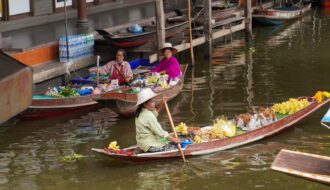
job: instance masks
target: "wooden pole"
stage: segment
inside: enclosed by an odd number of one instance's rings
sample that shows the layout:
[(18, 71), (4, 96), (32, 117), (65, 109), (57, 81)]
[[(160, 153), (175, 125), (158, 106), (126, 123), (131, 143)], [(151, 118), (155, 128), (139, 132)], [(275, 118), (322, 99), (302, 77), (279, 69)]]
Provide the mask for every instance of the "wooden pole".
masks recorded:
[(251, 44), (252, 40), (252, 4), (251, 0), (246, 0), (245, 8), (245, 12), (246, 22), (245, 20), (246, 26), (246, 39), (249, 45)]
[(87, 4), (86, 0), (77, 0), (77, 18), (78, 16), (77, 24), (80, 25), (86, 25), (88, 23), (87, 14)]
[[(69, 62), (69, 48), (68, 31), (68, 19), (67, 12), (66, 1), (68, 0), (64, 0), (64, 8), (65, 24), (65, 28), (66, 44), (66, 48), (67, 58), (66, 62)], [(70, 78), (70, 73), (65, 73), (62, 78), (62, 83), (65, 87), (69, 82)], [(69, 68), (67, 69), (69, 72)], [(70, 66), (66, 66), (68, 67)]]
[[(165, 42), (165, 17), (164, 13), (163, 0), (155, 0), (155, 13), (156, 17), (157, 37), (157, 50), (161, 49), (163, 46)], [(158, 59), (160, 59), (160, 55), (158, 55)]]
[(205, 40), (204, 55), (206, 58), (210, 58), (212, 53), (212, 49), (213, 41), (212, 43), (213, 38), (212, 23), (212, 1), (210, 0), (203, 0), (204, 6), (204, 32)]
[(191, 7), (190, 0), (188, 0), (188, 10), (189, 26), (189, 38), (190, 48), (191, 62), (193, 67), (194, 65), (194, 54), (193, 45), (192, 41), (193, 43), (192, 32), (192, 28), (191, 23), (192, 25), (191, 21), (192, 23), (191, 18)]
[(96, 82), (97, 88), (99, 85), (99, 65), (100, 61), (100, 57), (98, 54), (97, 59), (97, 69)]
[[(167, 102), (165, 102), (165, 105), (164, 103), (167, 113), (168, 117), (170, 121), (171, 127), (173, 131), (175, 138), (178, 138), (177, 132), (176, 132), (172, 118), (171, 114), (169, 110), (169, 108)], [(182, 157), (183, 161), (186, 162), (186, 160), (183, 152), (181, 146), (181, 144), (179, 144), (177, 145)]]

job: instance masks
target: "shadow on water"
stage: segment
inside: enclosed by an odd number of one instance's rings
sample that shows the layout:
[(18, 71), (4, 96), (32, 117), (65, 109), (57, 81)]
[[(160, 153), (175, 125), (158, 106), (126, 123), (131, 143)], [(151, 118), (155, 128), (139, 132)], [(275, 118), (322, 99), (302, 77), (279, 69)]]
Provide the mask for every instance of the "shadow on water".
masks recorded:
[[(244, 189), (310, 189), (325, 190), (329, 187), (270, 171), (269, 167), (278, 151), (283, 148), (321, 154), (330, 155), (330, 132), (319, 125), (319, 121), (326, 108), (321, 109), (288, 130), (267, 139), (235, 149), (189, 159), (189, 163), (183, 165), (181, 159), (145, 164), (126, 164), (91, 152), (91, 147), (106, 147), (110, 141), (117, 140), (121, 147), (126, 147), (135, 143), (134, 119), (122, 119), (106, 108), (73, 118), (56, 119), (21, 123), (0, 128), (0, 189), (144, 189), (215, 189), (224, 188), (229, 190)], [(209, 124), (217, 117), (221, 115), (233, 116), (246, 111), (255, 105), (263, 105), (305, 95), (311, 95), (317, 90), (329, 90), (329, 64), (330, 20), (329, 14), (321, 10), (313, 10), (309, 15), (288, 24), (276, 27), (255, 27), (254, 53), (246, 48), (243, 34), (233, 35), (231, 44), (224, 39), (216, 42), (211, 61), (204, 60), (202, 47), (195, 48), (196, 66), (188, 70), (183, 92), (170, 105), (175, 123), (185, 122), (189, 125), (202, 126)], [(75, 153), (85, 156), (82, 160), (70, 162), (60, 161), (60, 156)], [(165, 129), (171, 130), (165, 113), (161, 113), (159, 118)], [(189, 54), (179, 54), (178, 58), (183, 63), (189, 61)]]

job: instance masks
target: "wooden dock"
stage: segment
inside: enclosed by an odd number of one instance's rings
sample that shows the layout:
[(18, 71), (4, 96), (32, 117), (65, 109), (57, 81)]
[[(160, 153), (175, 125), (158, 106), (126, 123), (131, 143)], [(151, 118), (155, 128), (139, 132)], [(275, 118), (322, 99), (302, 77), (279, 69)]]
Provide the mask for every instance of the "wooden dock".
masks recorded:
[[(66, 74), (68, 70), (71, 72), (77, 70), (96, 64), (96, 60), (95, 56), (93, 56), (72, 63), (70, 68), (68, 64), (61, 63), (56, 60), (34, 66), (32, 66), (33, 74), (33, 83), (38, 83)], [(212, 30), (212, 40), (214, 40), (246, 29), (246, 18), (244, 15), (244, 9), (239, 9), (233, 14), (236, 16), (231, 18), (215, 23)], [(150, 62), (154, 62), (158, 60), (157, 54), (148, 55), (151, 52), (155, 52), (154, 47), (140, 47), (129, 51), (145, 53), (150, 58)], [(104, 30), (111, 31), (115, 31), (119, 28), (128, 27), (136, 23), (142, 23), (150, 21), (156, 20), (155, 16), (150, 18), (144, 19), (112, 27), (107, 28)], [(190, 45), (189, 40), (185, 39), (180, 39), (180, 43), (174, 44), (179, 52), (189, 49)], [(205, 36), (193, 38), (192, 43), (193, 47), (201, 45), (206, 42)], [(101, 55), (101, 61), (105, 62), (111, 58), (110, 52), (107, 54)], [(96, 40), (98, 40), (102, 38), (97, 32), (93, 32)], [(263, 7), (271, 6), (272, 3), (264, 3)], [(176, 14), (173, 12), (166, 14), (166, 16), (173, 16)], [(195, 30), (203, 30), (203, 26), (198, 28), (195, 28)], [(258, 7), (252, 7), (252, 10)]]

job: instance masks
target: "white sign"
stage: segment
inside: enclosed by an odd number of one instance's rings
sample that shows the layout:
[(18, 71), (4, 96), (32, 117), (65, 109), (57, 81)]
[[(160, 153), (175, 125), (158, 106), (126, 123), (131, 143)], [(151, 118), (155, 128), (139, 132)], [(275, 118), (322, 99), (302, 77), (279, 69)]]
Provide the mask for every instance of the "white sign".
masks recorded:
[(9, 0), (9, 15), (16, 15), (25, 13), (29, 13), (30, 11), (30, 0)]
[[(55, 0), (55, 7), (57, 8), (64, 7), (64, 0)], [(72, 0), (66, 0), (66, 6), (72, 6)]]

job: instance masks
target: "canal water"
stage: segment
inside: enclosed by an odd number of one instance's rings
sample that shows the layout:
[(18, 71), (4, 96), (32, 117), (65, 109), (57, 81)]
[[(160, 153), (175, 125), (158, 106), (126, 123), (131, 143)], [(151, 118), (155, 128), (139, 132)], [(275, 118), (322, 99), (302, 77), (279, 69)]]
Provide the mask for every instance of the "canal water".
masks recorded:
[[(329, 187), (271, 171), (270, 166), (279, 150), (283, 148), (326, 155), (330, 156), (330, 131), (322, 127), (319, 121), (329, 106), (328, 105), (287, 130), (272, 137), (235, 149), (199, 157), (190, 158), (186, 165), (180, 159), (169, 161), (134, 165), (120, 162), (92, 152), (90, 148), (107, 146), (110, 141), (117, 140), (122, 148), (135, 143), (134, 119), (124, 119), (105, 108), (88, 113), (47, 120), (14, 122), (0, 127), (0, 190), (19, 189), (35, 190), (40, 189), (176, 189), (224, 189), (228, 190), (255, 189), (325, 190)], [(202, 58), (203, 47), (196, 48), (196, 66), (187, 70), (183, 93), (170, 103), (175, 123), (185, 122), (189, 125), (202, 126), (209, 124), (220, 115), (232, 116), (239, 113), (245, 112), (255, 105), (265, 105), (286, 100), (291, 97), (312, 95), (318, 90), (330, 90), (330, 44), (330, 11), (315, 8), (311, 13), (300, 19), (278, 26), (264, 27), (260, 26), (254, 27), (254, 43), (250, 49), (245, 46), (243, 33), (216, 42), (211, 61)], [(80, 160), (69, 162), (61, 161), (60, 157), (74, 153), (85, 156)], [(169, 130), (169, 123), (166, 116), (163, 112), (159, 118), (164, 127)], [(178, 54), (181, 63), (189, 63), (189, 54)]]

